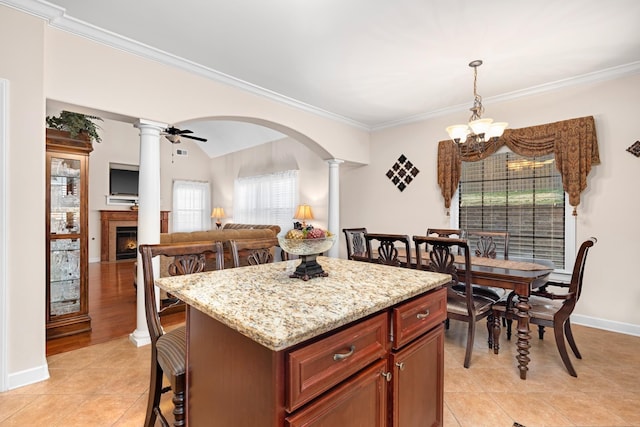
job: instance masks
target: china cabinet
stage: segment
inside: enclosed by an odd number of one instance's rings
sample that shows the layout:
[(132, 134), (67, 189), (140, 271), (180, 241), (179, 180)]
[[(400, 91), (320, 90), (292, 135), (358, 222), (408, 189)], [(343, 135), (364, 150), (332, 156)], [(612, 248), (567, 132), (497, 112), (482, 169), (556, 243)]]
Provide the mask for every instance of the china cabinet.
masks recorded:
[(46, 244), (46, 335), (48, 339), (75, 334), (91, 330), (91, 319), (89, 315), (88, 298), (88, 160), (93, 146), (88, 139), (71, 139), (68, 132), (46, 129)]

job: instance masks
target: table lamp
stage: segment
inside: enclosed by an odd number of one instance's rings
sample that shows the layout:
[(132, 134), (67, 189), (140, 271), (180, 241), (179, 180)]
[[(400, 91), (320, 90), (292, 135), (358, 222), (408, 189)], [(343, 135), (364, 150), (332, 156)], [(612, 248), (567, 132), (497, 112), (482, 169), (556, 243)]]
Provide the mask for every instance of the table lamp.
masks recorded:
[(313, 220), (314, 218), (311, 207), (308, 205), (299, 205), (294, 216), (294, 219), (297, 219), (302, 221), (302, 227), (305, 228), (306, 226), (306, 220)]
[(215, 207), (212, 212), (211, 216), (212, 218), (216, 218), (216, 225), (218, 229), (221, 228), (221, 218), (225, 218), (225, 213), (223, 208), (219, 207)]

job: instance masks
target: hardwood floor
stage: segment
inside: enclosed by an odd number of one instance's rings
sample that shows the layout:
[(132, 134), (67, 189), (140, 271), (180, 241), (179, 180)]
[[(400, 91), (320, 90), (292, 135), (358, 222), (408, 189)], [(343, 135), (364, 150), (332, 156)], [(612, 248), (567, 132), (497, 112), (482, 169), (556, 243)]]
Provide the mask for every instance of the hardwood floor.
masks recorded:
[[(49, 356), (105, 342), (128, 335), (136, 329), (136, 290), (133, 285), (134, 275), (134, 260), (123, 260), (125, 261), (89, 263), (89, 313), (92, 319), (92, 331), (65, 337), (48, 340), (46, 354)], [(184, 321), (184, 313), (177, 313), (163, 317), (163, 324), (172, 325)]]

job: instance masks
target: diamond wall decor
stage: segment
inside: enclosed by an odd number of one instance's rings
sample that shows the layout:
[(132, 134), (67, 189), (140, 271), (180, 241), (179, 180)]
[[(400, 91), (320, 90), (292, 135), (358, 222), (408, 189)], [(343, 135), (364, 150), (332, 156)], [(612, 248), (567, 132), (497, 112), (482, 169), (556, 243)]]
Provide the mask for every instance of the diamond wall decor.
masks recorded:
[(628, 147), (626, 151), (627, 151), (636, 156), (636, 157), (640, 157), (640, 141), (636, 141), (636, 142), (629, 147)]
[(405, 190), (407, 186), (411, 183), (419, 172), (419, 170), (407, 159), (405, 155), (401, 155), (393, 166), (388, 171), (386, 175), (391, 181), (401, 192)]

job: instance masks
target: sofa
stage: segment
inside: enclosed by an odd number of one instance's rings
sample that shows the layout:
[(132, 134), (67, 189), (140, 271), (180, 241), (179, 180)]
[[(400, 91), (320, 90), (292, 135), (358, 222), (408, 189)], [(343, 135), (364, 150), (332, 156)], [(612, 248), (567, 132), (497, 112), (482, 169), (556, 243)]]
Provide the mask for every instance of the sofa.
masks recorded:
[[(237, 224), (232, 223), (228, 223), (221, 229), (217, 229), (202, 231), (187, 232), (161, 233), (160, 238), (160, 243), (179, 243), (209, 241), (218, 241), (223, 242), (231, 240), (236, 240), (277, 237), (281, 229), (278, 225)], [(170, 260), (161, 258), (159, 276), (165, 278), (168, 274), (168, 267)], [(230, 254), (225, 252), (225, 267), (231, 260)], [(207, 266), (207, 270), (212, 270), (215, 266), (212, 264)]]
[[(281, 229), (279, 225), (244, 224), (226, 223), (222, 229), (216, 229), (203, 231), (164, 233), (160, 233), (160, 243), (179, 243), (209, 241), (219, 241), (224, 242), (230, 240), (237, 240), (263, 238), (276, 238)], [(168, 276), (168, 267), (171, 261), (165, 257), (160, 258), (159, 276), (164, 277)], [(162, 290), (160, 296), (164, 306), (167, 299), (172, 299)], [(225, 266), (231, 265), (231, 255), (225, 251)], [(215, 269), (214, 259), (211, 263), (207, 263), (206, 271)], [(134, 286), (136, 285), (134, 278)]]

